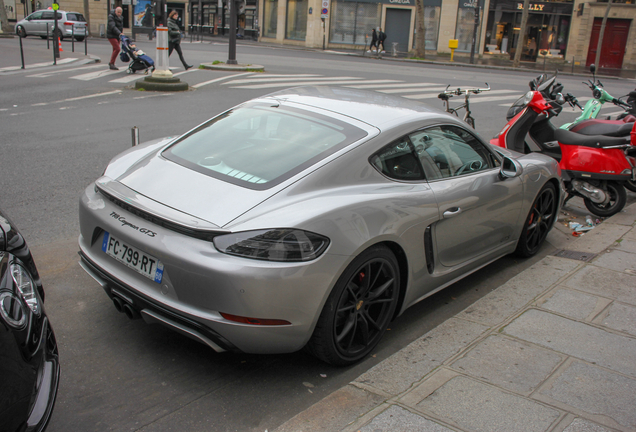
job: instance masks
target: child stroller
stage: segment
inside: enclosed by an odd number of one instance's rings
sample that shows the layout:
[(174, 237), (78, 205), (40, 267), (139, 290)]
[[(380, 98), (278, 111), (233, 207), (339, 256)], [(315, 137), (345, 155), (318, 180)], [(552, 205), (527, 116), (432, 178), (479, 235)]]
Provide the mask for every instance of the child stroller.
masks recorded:
[(123, 35), (121, 37), (121, 48), (120, 59), (124, 62), (130, 61), (127, 71), (129, 75), (142, 70), (147, 74), (150, 68), (151, 72), (155, 70), (154, 61), (140, 49), (137, 49), (127, 36)]

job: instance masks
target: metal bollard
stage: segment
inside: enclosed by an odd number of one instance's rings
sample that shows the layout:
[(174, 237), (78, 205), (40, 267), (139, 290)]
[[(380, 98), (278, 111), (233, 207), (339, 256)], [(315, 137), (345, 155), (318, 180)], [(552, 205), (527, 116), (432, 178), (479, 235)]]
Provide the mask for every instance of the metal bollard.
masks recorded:
[(50, 49), (49, 40), (49, 28), (47, 24), (46, 28), (47, 32), (46, 38), (47, 40), (47, 49)]
[(392, 55), (393, 57), (397, 57), (397, 52), (398, 42), (392, 42)]
[(72, 52), (74, 52), (74, 47), (75, 37), (74, 32), (75, 28), (75, 24), (73, 24), (72, 27)]
[(134, 126), (131, 131), (132, 133), (132, 145), (133, 147), (138, 145), (139, 143), (139, 128), (136, 126)]
[(23, 48), (22, 37), (18, 35), (20, 44), (21, 62), (22, 64), (21, 69), (25, 69), (25, 64), (24, 59)]

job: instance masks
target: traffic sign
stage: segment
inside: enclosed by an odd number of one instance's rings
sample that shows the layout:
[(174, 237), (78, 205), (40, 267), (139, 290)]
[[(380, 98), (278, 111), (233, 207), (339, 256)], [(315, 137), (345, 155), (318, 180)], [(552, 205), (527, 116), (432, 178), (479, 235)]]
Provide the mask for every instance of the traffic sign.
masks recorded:
[(59, 4), (57, 3), (53, 3), (52, 5), (52, 9), (57, 11), (59, 8)]

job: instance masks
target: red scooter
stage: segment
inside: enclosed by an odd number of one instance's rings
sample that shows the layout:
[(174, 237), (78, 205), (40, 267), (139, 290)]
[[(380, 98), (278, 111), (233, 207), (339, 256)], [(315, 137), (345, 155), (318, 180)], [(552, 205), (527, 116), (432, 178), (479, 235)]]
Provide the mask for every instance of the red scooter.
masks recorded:
[[(568, 192), (566, 202), (574, 196), (582, 197), (589, 212), (601, 217), (609, 217), (622, 210), (626, 202), (626, 192), (622, 182), (629, 180), (636, 180), (636, 170), (626, 157), (625, 150), (632, 147), (632, 139), (636, 144), (636, 126), (634, 126), (630, 137), (609, 137), (601, 135), (584, 135), (563, 129), (558, 129), (550, 122), (551, 118), (559, 114), (565, 101), (564, 96), (549, 91), (549, 87), (554, 86), (555, 76), (527, 93), (523, 101), (524, 106), (508, 122), (497, 136), (491, 140), (491, 144), (524, 153), (537, 151), (553, 157), (559, 161), (563, 180)], [(555, 100), (545, 100), (544, 94), (555, 95)]]

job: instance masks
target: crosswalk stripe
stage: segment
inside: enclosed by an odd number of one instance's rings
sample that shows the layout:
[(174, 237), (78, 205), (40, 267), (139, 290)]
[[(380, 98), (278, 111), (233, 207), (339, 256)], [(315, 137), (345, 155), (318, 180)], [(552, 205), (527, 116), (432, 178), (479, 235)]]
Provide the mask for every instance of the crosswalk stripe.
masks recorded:
[(103, 65), (99, 64), (95, 64), (97, 65), (92, 65), (66, 69), (51, 71), (26, 76), (29, 77), (46, 78), (57, 74), (70, 72), (74, 72), (82, 70), (86, 70), (98, 68), (103, 68)]
[[(40, 67), (53, 66), (52, 62), (51, 61), (45, 62), (27, 65), (25, 65), (25, 69), (29, 69), (36, 68)], [(64, 59), (59, 59), (56, 61), (56, 65), (61, 65), (77, 61), (77, 59), (73, 58), (68, 58)], [(0, 72), (20, 70), (22, 66), (12, 66), (8, 67), (0, 68)]]
[(95, 98), (105, 96), (118, 94), (122, 93), (122, 90), (114, 90), (114, 91), (99, 93), (88, 95), (60, 100), (51, 102), (43, 103), (39, 103), (33, 104), (30, 106), (43, 106), (61, 103), (81, 100)]
[(424, 89), (420, 87), (416, 87), (399, 89), (380, 89), (376, 90), (377, 92), (386, 93), (384, 94), (405, 93), (422, 92), (423, 90), (428, 91), (436, 91), (441, 92), (447, 87), (442, 86), (440, 87), (429, 87)]
[[(252, 77), (249, 79), (243, 79), (231, 81), (221, 85), (230, 85), (243, 84), (254, 83), (275, 82), (290, 81), (290, 77), (278, 78), (270, 78)], [(361, 80), (365, 78), (357, 77), (328, 77), (314, 78), (303, 77), (299, 78), (294, 78), (293, 82), (312, 81), (318, 79), (322, 81), (331, 81), (354, 80)]]
[[(294, 81), (288, 81), (277, 83), (260, 84), (240, 86), (233, 86), (230, 88), (251, 89), (261, 89), (279, 87), (294, 87), (300, 85), (308, 86), (333, 85), (343, 85), (355, 83), (355, 81), (327, 81), (322, 80), (318, 81), (300, 82)], [(396, 80), (366, 80), (364, 81), (360, 81), (358, 82), (375, 83), (383, 83), (396, 82)]]
[(241, 76), (251, 75), (253, 73), (249, 72), (238, 74), (237, 74), (218, 78), (200, 83), (190, 86), (193, 88), (199, 88), (203, 86), (229, 79)]
[(374, 84), (352, 85), (347, 87), (358, 89), (371, 89), (384, 88), (389, 89), (389, 88), (422, 87), (439, 86), (442, 84), (436, 83), (399, 83), (397, 84), (388, 84), (380, 85)]
[(109, 75), (118, 74), (122, 73), (122, 71), (118, 71), (110, 70), (106, 69), (108, 70), (102, 70), (85, 74), (69, 77), (71, 79), (75, 79), (85, 81), (93, 80), (94, 79), (104, 77)]
[[(427, 93), (412, 95), (407, 95), (403, 97), (413, 99), (420, 99), (437, 98), (439, 92), (434, 93)], [(490, 94), (512, 93), (510, 92), (519, 93), (515, 90), (509, 90), (503, 89), (501, 90), (492, 90), (488, 92), (481, 93), (481, 95)], [(478, 95), (471, 95), (471, 101), (473, 100), (472, 98), (477, 98), (481, 100), (497, 100), (502, 98), (506, 96), (495, 97), (491, 99)], [(459, 96), (455, 96), (457, 101), (463, 101), (463, 97)], [(518, 94), (513, 97), (519, 97)]]
[(109, 81), (109, 82), (114, 83), (127, 83), (139, 80), (144, 78), (150, 75), (140, 74), (129, 74), (127, 76)]

